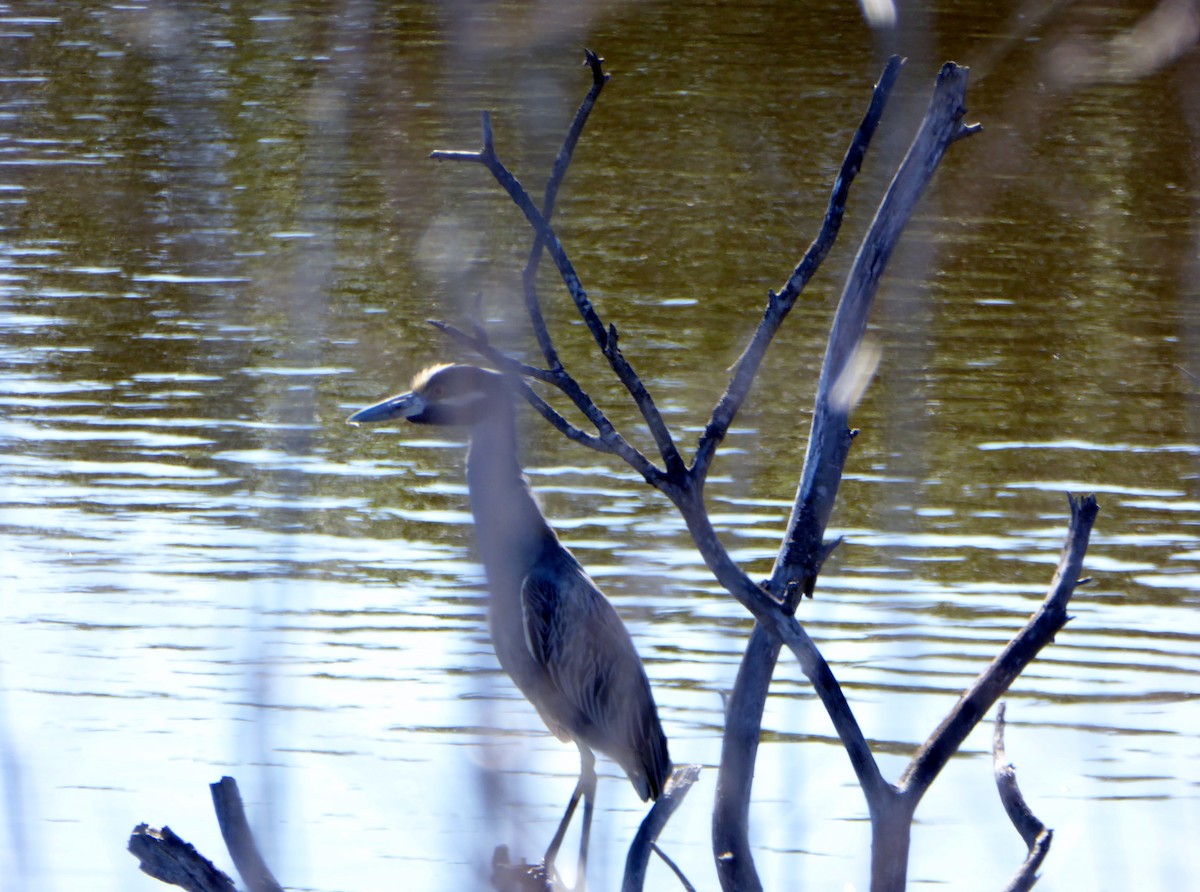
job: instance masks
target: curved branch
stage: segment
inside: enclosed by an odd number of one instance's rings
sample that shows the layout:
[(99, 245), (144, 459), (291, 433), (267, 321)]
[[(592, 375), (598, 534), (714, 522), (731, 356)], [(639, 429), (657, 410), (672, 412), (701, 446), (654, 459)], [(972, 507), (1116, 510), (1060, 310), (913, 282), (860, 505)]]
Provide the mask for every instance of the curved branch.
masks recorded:
[[(643, 820), (627, 854), (625, 871), (621, 892), (639, 892), (644, 888), (645, 875), (651, 853), (657, 849), (656, 840), (671, 816), (682, 803), (687, 793), (699, 777), (701, 766), (693, 764), (677, 768), (668, 781), (663, 793)], [(678, 869), (667, 859), (673, 869)]]
[(1028, 853), (1026, 859), (1005, 888), (1004, 892), (1027, 892), (1036, 884), (1038, 877), (1036, 872), (1048, 853), (1054, 833), (1032, 813), (1017, 784), (1014, 767), (1007, 762), (1004, 742), (1005, 720), (1005, 704), (1001, 702), (998, 709), (993, 737), (993, 771), (1001, 801), (1011, 821), (1027, 845)]
[(1080, 575), (1092, 528), (1099, 509), (1094, 494), (1080, 497), (1068, 496), (1071, 518), (1065, 543), (1048, 593), (1043, 603), (1026, 625), (972, 684), (938, 727), (918, 750), (900, 780), (901, 793), (915, 804), (976, 725), (1044, 646), (1049, 644), (1070, 619), (1066, 611), (1070, 598), (1081, 581)]
[(1002, 701), (998, 708), (993, 737), (993, 769), (994, 777), (1002, 804), (1010, 820), (1025, 842), (1028, 850), (1032, 851), (1038, 839), (1047, 829), (1045, 824), (1034, 815), (1024, 798), (1017, 784), (1015, 770), (1011, 764), (1007, 762), (1004, 742), (1006, 706)]
[(210, 785), (214, 807), (221, 833), (234, 864), (250, 892), (283, 892), (282, 888), (264, 861), (258, 849), (247, 820), (236, 780), (225, 775), (220, 781)]
[[(447, 336), (485, 357), (499, 369), (512, 374), (517, 391), (556, 429), (566, 437), (598, 452), (617, 455), (641, 475), (652, 486), (662, 489), (667, 476), (618, 432), (606, 415), (594, 402), (573, 377), (564, 370), (557, 371), (540, 369), (510, 357), (488, 343), (484, 337), (470, 334), (451, 324), (437, 320), (429, 320), (430, 324)], [(524, 377), (532, 378), (555, 386), (572, 400), (579, 409), (597, 428), (598, 435), (592, 435), (571, 424), (524, 381)]]

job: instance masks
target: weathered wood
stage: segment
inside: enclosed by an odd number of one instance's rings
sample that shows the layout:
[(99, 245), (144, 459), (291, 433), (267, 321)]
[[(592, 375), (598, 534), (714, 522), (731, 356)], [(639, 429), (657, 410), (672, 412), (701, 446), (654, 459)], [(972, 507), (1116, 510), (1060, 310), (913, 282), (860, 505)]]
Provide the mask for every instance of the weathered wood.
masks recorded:
[[(645, 876), (651, 853), (657, 851), (657, 838), (670, 818), (682, 803), (688, 792), (699, 777), (701, 765), (688, 765), (676, 769), (669, 780), (664, 792), (643, 820), (627, 854), (622, 892), (641, 892), (644, 886)], [(677, 867), (667, 859), (667, 863), (677, 872)]]
[(1068, 497), (1071, 516), (1066, 540), (1047, 595), (1039, 609), (986, 669), (980, 674), (914, 756), (900, 780), (900, 785), (906, 797), (918, 802), (934, 779), (989, 709), (994, 705), (1041, 649), (1052, 642), (1069, 620), (1066, 607), (1081, 579), (1082, 565), (1095, 519), (1099, 509), (1094, 495)]
[(140, 869), (148, 875), (163, 882), (194, 892), (236, 892), (236, 887), (231, 879), (200, 854), (193, 846), (179, 837), (167, 825), (158, 830), (143, 823), (134, 828), (126, 848), (139, 860)]
[(1004, 741), (1005, 725), (1005, 704), (1001, 703), (998, 709), (993, 736), (993, 773), (1002, 804), (1011, 821), (1027, 845), (1027, 857), (1003, 892), (1028, 892), (1036, 883), (1039, 877), (1036, 872), (1049, 851), (1053, 833), (1032, 811), (1025, 800), (1016, 781), (1015, 769), (1007, 760)]
[(1038, 839), (1047, 828), (1043, 822), (1037, 818), (1023, 797), (1016, 780), (1015, 768), (1007, 761), (1004, 741), (1006, 704), (1000, 703), (994, 725), (993, 744), (993, 773), (1002, 804), (1009, 818), (1026, 844), (1028, 850), (1032, 850), (1036, 844)]
[[(852, 267), (833, 322), (817, 390), (807, 453), (785, 537), (777, 556), (768, 588), (792, 612), (801, 596), (811, 595), (828, 549), (824, 539), (853, 437), (848, 422), (852, 406), (834, 395), (861, 347), (880, 279), (906, 225), (950, 144), (974, 129), (963, 124), (967, 71), (949, 63), (940, 74), (926, 115), (877, 212)], [(747, 817), (757, 738), (761, 728), (762, 709), (778, 655), (778, 635), (759, 619), (748, 645), (728, 707), (717, 802), (714, 812), (714, 852), (722, 885), (727, 892), (761, 888), (750, 852)], [(888, 800), (895, 792), (884, 780), (834, 675), (816, 648), (803, 641), (791, 645), (835, 726), (866, 796), (874, 826), (904, 823)], [(894, 59), (879, 85), (898, 70), (899, 61)]]
[(214, 807), (221, 833), (234, 864), (250, 892), (282, 892), (282, 888), (265, 863), (258, 849), (248, 823), (238, 787), (235, 778), (224, 776), (220, 781), (210, 785)]

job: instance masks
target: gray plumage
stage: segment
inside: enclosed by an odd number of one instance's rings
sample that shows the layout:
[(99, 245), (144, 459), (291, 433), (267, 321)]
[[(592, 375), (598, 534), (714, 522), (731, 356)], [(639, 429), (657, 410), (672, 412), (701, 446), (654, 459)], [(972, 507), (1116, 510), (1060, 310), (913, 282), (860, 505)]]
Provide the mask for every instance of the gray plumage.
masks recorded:
[[(600, 751), (622, 766), (642, 800), (659, 798), (671, 770), (671, 760), (646, 675), (629, 634), (616, 612), (548, 524), (535, 501), (518, 463), (512, 393), (502, 375), (465, 364), (429, 368), (414, 379), (411, 392), (382, 401), (349, 417), (353, 424), (404, 418), (417, 424), (460, 425), (470, 429), (467, 478), (479, 549), (488, 578), (490, 631), (499, 662), (555, 735), (580, 747), (582, 778), (563, 822), (567, 823), (582, 788), (585, 799), (585, 828), (590, 816), (591, 750)], [(546, 860), (551, 861), (565, 826), (561, 826)]]

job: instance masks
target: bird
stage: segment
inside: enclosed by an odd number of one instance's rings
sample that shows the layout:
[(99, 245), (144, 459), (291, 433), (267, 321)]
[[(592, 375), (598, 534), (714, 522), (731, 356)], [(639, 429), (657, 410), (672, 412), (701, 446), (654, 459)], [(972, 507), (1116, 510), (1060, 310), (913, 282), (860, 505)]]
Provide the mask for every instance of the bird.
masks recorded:
[(615, 609), (556, 534), (539, 507), (518, 459), (514, 391), (505, 374), (469, 364), (445, 364), (428, 367), (413, 378), (410, 390), (357, 411), (346, 420), (356, 425), (403, 419), (414, 424), (462, 427), (468, 429), (467, 481), (478, 549), (487, 576), (488, 620), (493, 645), (500, 664), (556, 737), (579, 747), (580, 777), (542, 864), (550, 870), (581, 795), (584, 805), (577, 886), (583, 887), (596, 782), (594, 751), (608, 756), (623, 769), (641, 800), (658, 800), (673, 770), (667, 743), (646, 673), (629, 633)]

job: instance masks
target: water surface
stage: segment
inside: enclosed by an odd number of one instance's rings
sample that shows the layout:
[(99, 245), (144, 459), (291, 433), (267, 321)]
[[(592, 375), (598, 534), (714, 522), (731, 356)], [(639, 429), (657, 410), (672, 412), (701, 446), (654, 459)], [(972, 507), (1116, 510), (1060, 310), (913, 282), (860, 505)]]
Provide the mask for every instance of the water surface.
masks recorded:
[[(235, 774), (280, 881), (294, 889), (483, 888), (496, 843), (534, 859), (549, 839), (578, 769), (573, 748), (555, 742), (499, 670), (487, 640), (480, 572), (473, 559), (460, 441), (452, 431), (350, 429), (344, 416), (397, 388), (424, 363), (458, 354), (425, 320), (463, 320), (479, 296), (496, 343), (534, 357), (518, 304), (529, 232), (481, 168), (431, 163), (430, 149), (476, 147), (479, 109), (492, 110), (499, 150), (531, 189), (539, 186), (588, 79), (579, 48), (598, 49), (612, 74), (561, 194), (556, 220), (584, 282), (685, 446), (693, 443), (772, 287), (779, 288), (817, 229), (832, 178), (887, 51), (909, 57), (902, 83), (855, 192), (839, 245), (790, 318), (712, 475), (708, 503), (726, 544), (753, 574), (768, 572), (797, 480), (822, 345), (842, 277), (944, 59), (971, 65), (970, 115), (985, 131), (952, 149), (890, 267), (873, 328), (881, 368), (853, 421), (860, 430), (831, 527), (845, 538), (801, 617), (826, 654), (891, 777), (1044, 595), (1066, 527), (1066, 491), (1095, 491), (1102, 507), (1070, 626), (1012, 688), (1008, 749), (1029, 802), (1057, 834), (1040, 889), (1185, 888), (1200, 864), (1181, 840), (1197, 835), (1200, 530), (1197, 429), (1198, 66), (1193, 53), (1153, 71), (1115, 67), (1140, 12), (1115, 5), (942, 4), (903, 13), (897, 31), (874, 36), (849, 3), (587, 5), (567, 19), (541, 7), (347, 3), (218, 7), (31, 3), (0, 5), (0, 731), (6, 816), (0, 859), (16, 889), (158, 889), (123, 850), (135, 823), (165, 824), (227, 866), (204, 784)], [(673, 510), (619, 463), (562, 440), (528, 415), (523, 433), (530, 476), (557, 528), (624, 615), (648, 668), (676, 761), (709, 765), (663, 842), (699, 889), (715, 888), (707, 839), (722, 712), (750, 623), (705, 571)], [(865, 888), (868, 831), (863, 800), (826, 716), (792, 661), (783, 660), (768, 709), (752, 820), (767, 888)], [(991, 788), (990, 727), (980, 727), (921, 804), (913, 842), (911, 888), (998, 889), (1024, 856)], [(562, 354), (615, 421), (652, 448), (547, 271), (543, 293)], [(592, 888), (613, 889), (643, 806), (603, 760)]]

